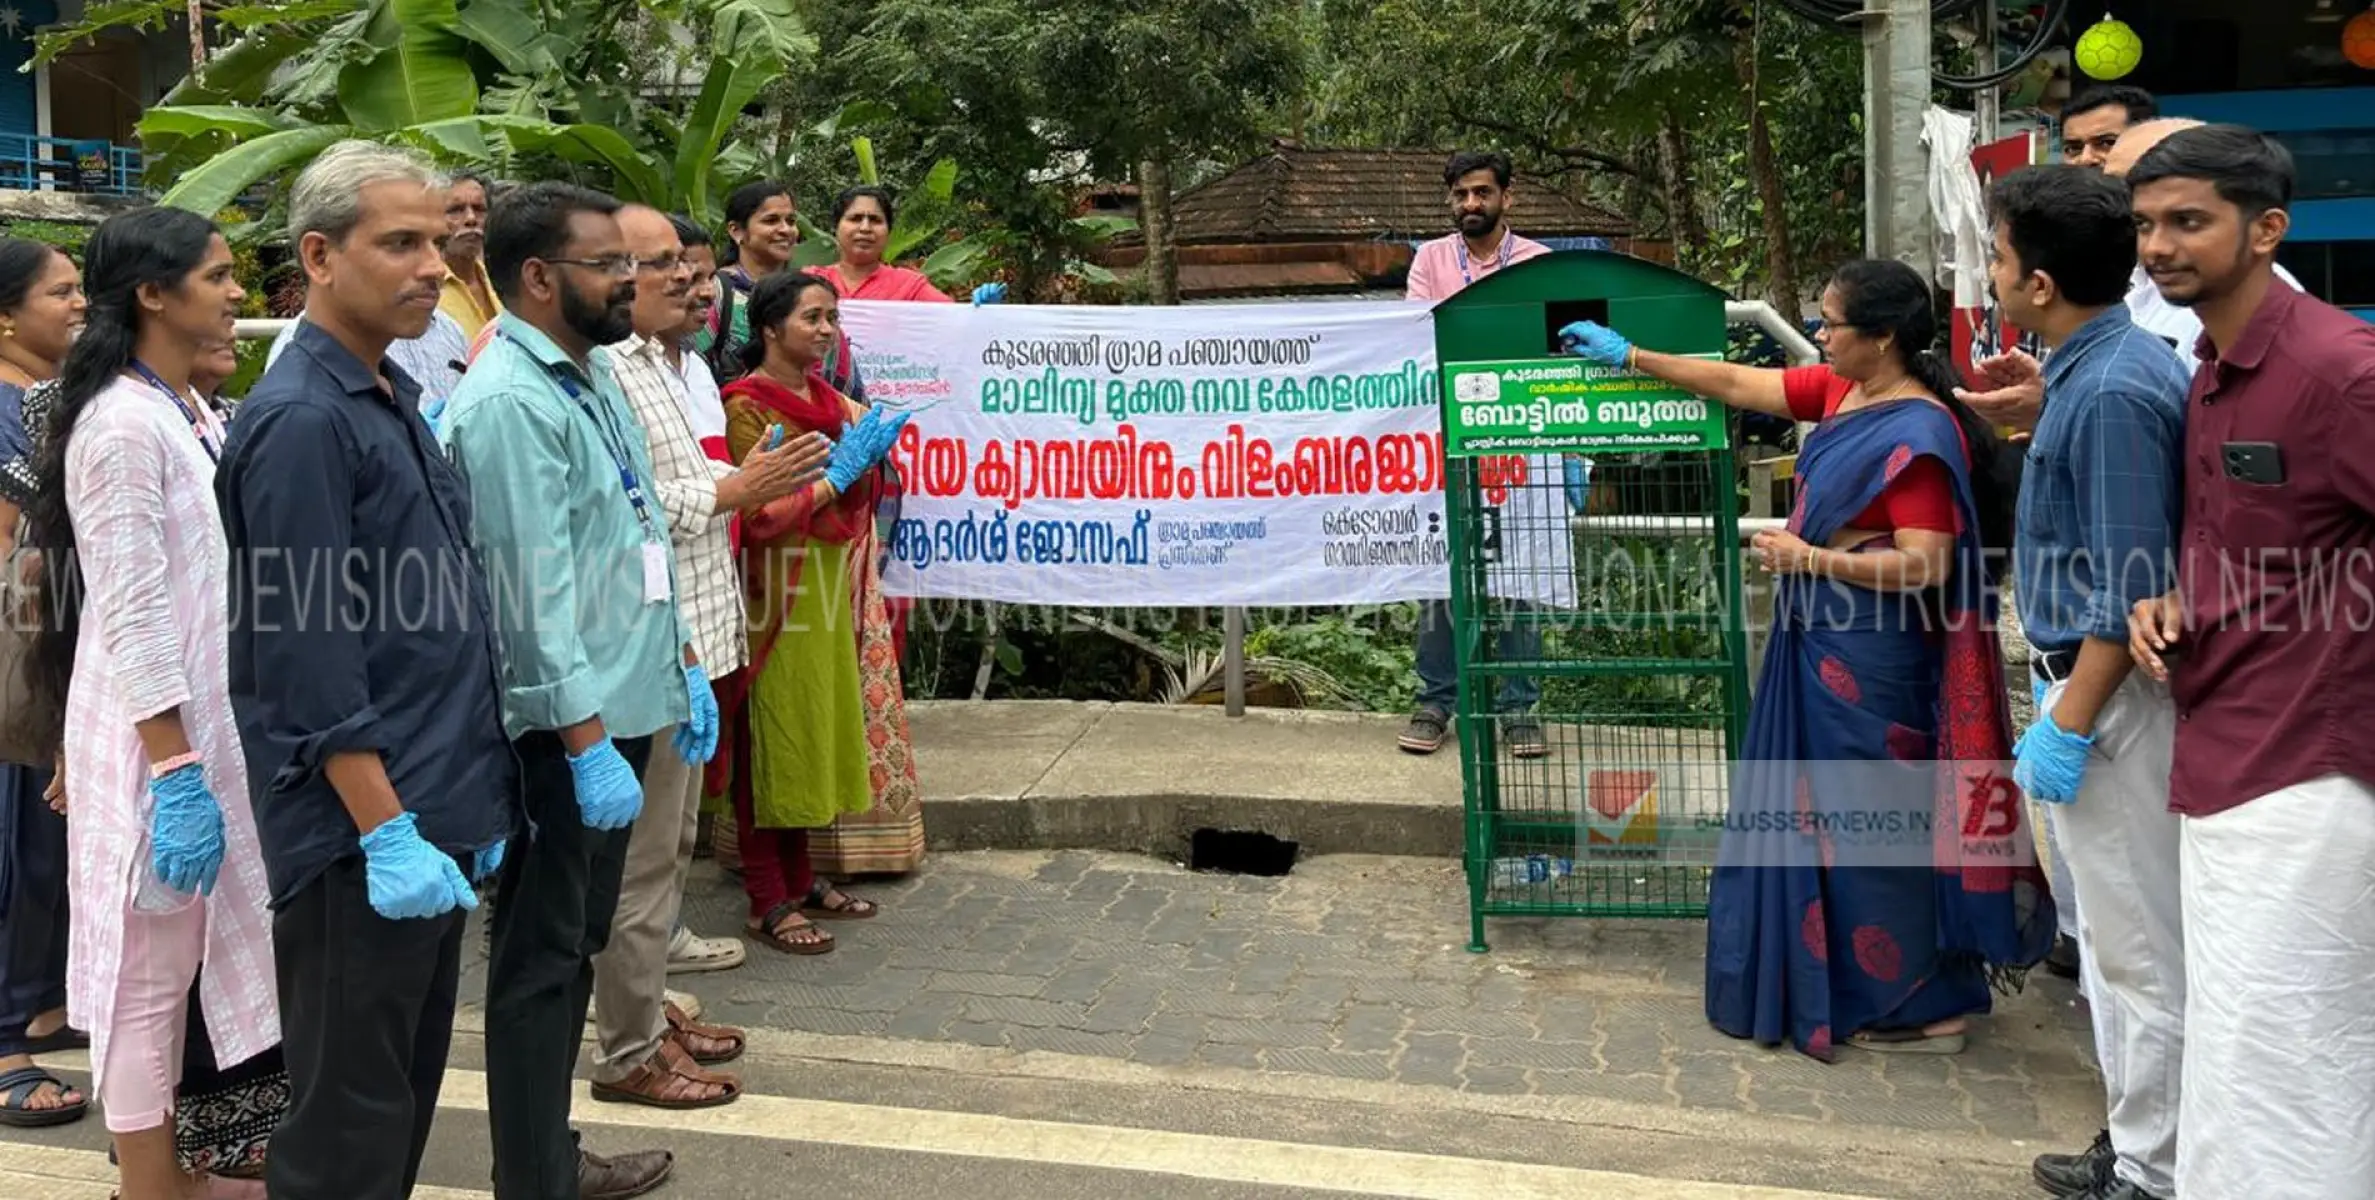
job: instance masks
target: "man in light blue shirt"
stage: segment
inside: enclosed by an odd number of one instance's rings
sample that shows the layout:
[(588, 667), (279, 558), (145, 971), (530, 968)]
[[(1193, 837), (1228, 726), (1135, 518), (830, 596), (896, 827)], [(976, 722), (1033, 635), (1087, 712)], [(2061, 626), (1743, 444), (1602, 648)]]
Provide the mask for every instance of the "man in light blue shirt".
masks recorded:
[[(487, 268), (507, 312), (447, 406), (445, 441), (472, 494), (474, 543), (489, 577), (504, 666), (504, 723), (520, 759), (529, 831), (503, 865), (495, 903), (487, 997), (488, 1090), (496, 1193), (510, 1200), (577, 1200), (582, 1195), (636, 1195), (658, 1184), (673, 1168), (667, 1151), (650, 1151), (609, 1159), (581, 1151), (568, 1124), (572, 1076), (590, 998), (592, 958), (609, 937), (653, 734), (678, 725), (673, 746), (656, 751), (704, 763), (716, 748), (717, 707), (679, 611), (673, 559), (646, 442), (601, 347), (630, 335), (637, 262), (627, 251), (612, 198), (565, 184), (540, 182), (512, 190), (493, 208), (486, 233)], [(715, 1079), (687, 1059), (671, 1067), (692, 1078)]]

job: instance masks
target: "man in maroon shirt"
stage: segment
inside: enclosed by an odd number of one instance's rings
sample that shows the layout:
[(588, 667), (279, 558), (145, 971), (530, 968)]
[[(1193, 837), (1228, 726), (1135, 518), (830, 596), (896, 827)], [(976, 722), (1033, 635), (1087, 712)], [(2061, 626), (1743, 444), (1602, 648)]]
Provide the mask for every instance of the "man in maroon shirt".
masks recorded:
[(2188, 403), (2177, 590), (2131, 613), (2131, 650), (2144, 671), (2169, 680), (2178, 711), (2170, 806), (2182, 816), (2183, 929), (2188, 980), (2177, 1184), (2179, 1196), (2354, 1200), (2375, 1196), (2375, 789), (2375, 740), (2365, 732), (2375, 701), (2375, 328), (2290, 287), (2274, 286), (2273, 258), (2287, 230), (2294, 168), (2287, 152), (2267, 136), (2237, 126), (2207, 126), (2173, 134), (2130, 171), (2140, 259), (2166, 299), (2197, 311), (2205, 329)]

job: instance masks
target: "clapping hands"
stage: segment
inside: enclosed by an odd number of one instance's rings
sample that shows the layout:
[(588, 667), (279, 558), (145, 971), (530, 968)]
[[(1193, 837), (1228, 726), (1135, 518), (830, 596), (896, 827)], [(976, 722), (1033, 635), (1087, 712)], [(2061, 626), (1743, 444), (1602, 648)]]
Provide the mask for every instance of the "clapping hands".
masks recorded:
[(835, 443), (826, 467), (826, 477), (836, 494), (846, 493), (859, 477), (879, 463), (894, 444), (912, 414), (901, 412), (894, 415), (879, 407), (870, 407), (857, 422), (844, 424), (841, 438)]

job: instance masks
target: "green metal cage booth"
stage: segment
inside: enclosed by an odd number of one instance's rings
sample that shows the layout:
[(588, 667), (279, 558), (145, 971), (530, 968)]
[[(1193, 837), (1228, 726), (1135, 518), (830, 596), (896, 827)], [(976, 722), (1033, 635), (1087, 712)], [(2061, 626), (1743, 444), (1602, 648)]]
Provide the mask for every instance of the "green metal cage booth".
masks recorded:
[(1662, 352), (1721, 357), (1726, 343), (1725, 294), (1682, 273), (1627, 255), (1581, 250), (1543, 256), (1487, 276), (1434, 309), (1445, 440), (1452, 616), (1460, 695), (1454, 720), (1462, 758), (1472, 951), (1486, 950), (1485, 919), (1498, 916), (1703, 917), (1731, 770), (1744, 730), (1748, 693), (1737, 519), (1741, 502), (1723, 408), (1653, 379), (1560, 353), (1557, 330), (1576, 320), (1594, 319)]

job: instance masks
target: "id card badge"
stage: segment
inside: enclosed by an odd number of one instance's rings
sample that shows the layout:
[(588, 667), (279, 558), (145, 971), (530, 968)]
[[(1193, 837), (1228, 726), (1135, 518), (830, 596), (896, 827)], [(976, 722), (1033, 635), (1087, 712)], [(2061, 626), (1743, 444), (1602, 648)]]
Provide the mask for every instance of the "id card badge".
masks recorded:
[(646, 542), (642, 544), (643, 558), (643, 584), (644, 602), (648, 604), (664, 603), (670, 599), (672, 592), (668, 548), (656, 543)]

